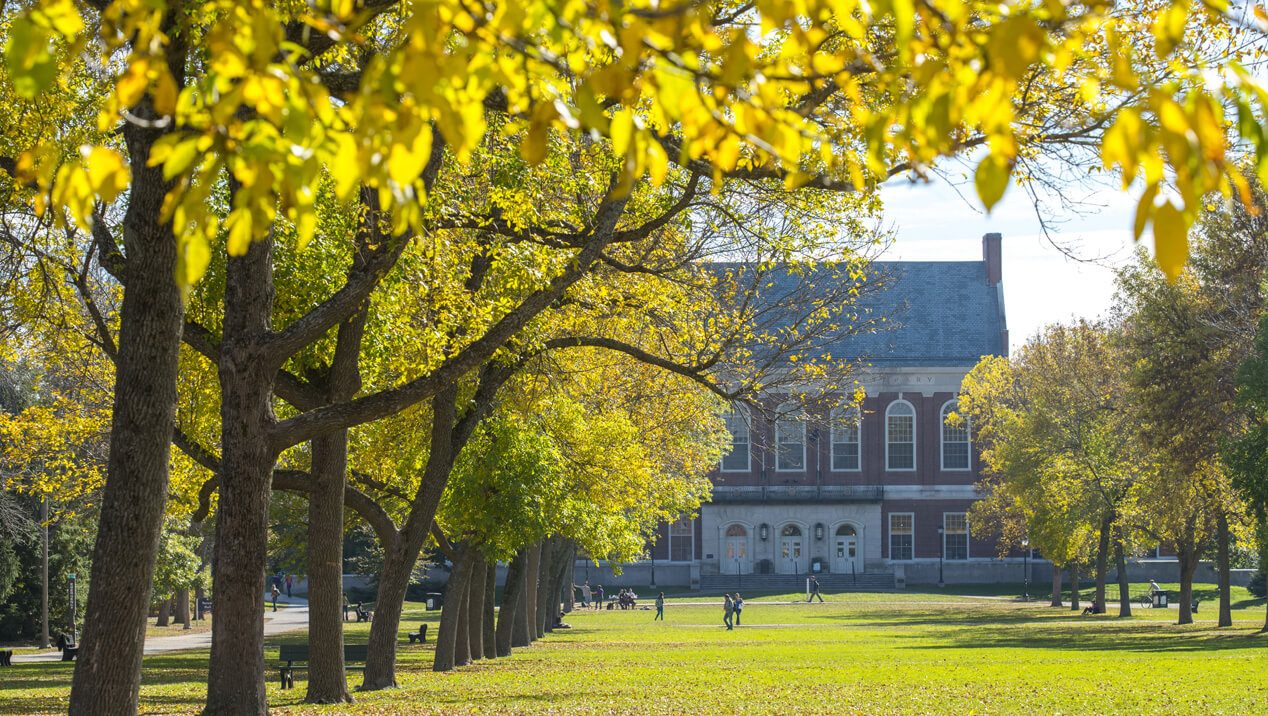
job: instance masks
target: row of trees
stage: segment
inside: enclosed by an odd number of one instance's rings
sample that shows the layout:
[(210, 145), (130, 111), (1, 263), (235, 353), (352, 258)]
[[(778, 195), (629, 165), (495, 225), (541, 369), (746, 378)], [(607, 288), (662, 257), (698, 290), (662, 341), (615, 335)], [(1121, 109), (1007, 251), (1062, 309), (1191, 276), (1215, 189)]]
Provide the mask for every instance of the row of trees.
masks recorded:
[(1177, 555), (1180, 575), (1180, 623), (1190, 623), (1193, 579), (1201, 558), (1214, 557), (1219, 578), (1219, 625), (1231, 625), (1229, 578), (1230, 555), (1235, 545), (1249, 546), (1262, 566), (1268, 563), (1268, 544), (1263, 539), (1268, 442), (1264, 441), (1268, 334), (1268, 227), (1262, 211), (1239, 205), (1211, 205), (1193, 232), (1191, 266), (1175, 281), (1168, 281), (1144, 254), (1120, 272), (1115, 307), (1103, 322), (1048, 326), (1010, 358), (985, 358), (966, 378), (960, 406), (980, 435), (987, 498), (974, 508), (979, 521), (1003, 525), (1005, 549), (1017, 548), (1024, 538), (1054, 564), (1054, 605), (1060, 604), (1060, 568), (1067, 568), (1075, 580), (1090, 570), (1096, 575), (1095, 607), (1105, 610), (1107, 572), (1112, 563), (1118, 574), (1120, 615), (1131, 615), (1126, 559), (1161, 545)]
[[(1102, 166), (1145, 181), (1137, 233), (1153, 223), (1160, 264), (1173, 277), (1184, 262), (1183, 231), (1210, 192), (1244, 189), (1243, 173), (1227, 159), (1226, 110), (1238, 112), (1234, 130), (1268, 155), (1255, 79), (1240, 62), (1255, 59), (1259, 30), (1229, 9), (1177, 0), (1135, 4), (992, 3), (714, 2), (680, 4), (387, 2), (296, 4), (35, 0), (5, 5), (0, 164), (10, 259), (5, 295), (15, 344), (38, 353), (26, 335), (75, 336), (83, 362), (103, 365), (110, 428), (84, 635), (71, 694), (71, 713), (124, 714), (136, 711), (143, 631), (168, 504), (186, 504), (196, 522), (215, 514), (212, 564), (216, 607), (206, 712), (266, 713), (261, 609), (271, 492), (276, 488), (306, 495), (313, 656), (309, 700), (344, 701), (339, 555), (348, 509), (373, 526), (385, 554), (364, 689), (391, 686), (401, 600), (423, 544), (451, 532), (459, 563), (505, 557), (543, 541), (584, 531), (596, 556), (621, 554), (655, 518), (691, 505), (721, 403), (796, 384), (837, 391), (849, 380), (848, 368), (822, 360), (821, 344), (869, 322), (853, 308), (863, 274), (855, 250), (877, 206), (869, 189), (892, 175), (924, 175), (940, 157), (972, 156), (979, 198), (991, 207), (1012, 180), (1052, 179), (1055, 168)], [(529, 471), (539, 508), (499, 504), (501, 476), (479, 466), (480, 451), (497, 456), (537, 414), (605, 439), (598, 452), (565, 429), (549, 432), (571, 479), (604, 486), (578, 506), (578, 486), (552, 487), (550, 470)], [(660, 424), (639, 411), (657, 407), (682, 429), (623, 457), (651, 481), (612, 484), (607, 450)], [(508, 536), (486, 524), (495, 510), (533, 510), (551, 528)], [(648, 368), (667, 374), (651, 399), (632, 403), (618, 377)], [(567, 417), (596, 411), (587, 394), (606, 400), (596, 423)], [(801, 268), (824, 259), (846, 261), (828, 272)], [(1168, 169), (1178, 191), (1157, 200)]]

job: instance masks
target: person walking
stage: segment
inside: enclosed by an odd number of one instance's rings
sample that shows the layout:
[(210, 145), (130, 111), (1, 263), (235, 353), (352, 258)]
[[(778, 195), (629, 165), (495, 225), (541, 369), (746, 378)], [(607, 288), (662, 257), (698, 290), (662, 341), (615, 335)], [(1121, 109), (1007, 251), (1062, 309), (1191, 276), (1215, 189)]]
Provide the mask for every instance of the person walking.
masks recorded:
[(728, 631), (733, 629), (733, 623), (734, 603), (730, 593), (723, 595), (725, 596), (724, 607), (724, 617), (723, 621)]
[(741, 623), (741, 616), (744, 603), (741, 595), (737, 592), (734, 596), (734, 625), (739, 626)]
[(275, 612), (277, 611), (277, 601), (280, 594), (280, 590), (275, 582), (271, 588), (272, 606), (272, 611)]
[(285, 578), (285, 585), (286, 593), (289, 600), (292, 597), (293, 575), (287, 574)]
[(813, 601), (813, 599), (817, 597), (821, 603), (825, 601), (824, 600), (820, 593), (820, 586), (816, 576), (811, 575), (809, 578), (809, 584), (810, 592), (807, 600), (807, 604)]
[(664, 620), (664, 593), (660, 592), (655, 600), (656, 614), (653, 620)]
[(582, 608), (589, 608), (592, 598), (592, 590), (587, 579), (581, 587)]
[(597, 610), (602, 609), (605, 599), (605, 595), (604, 590), (601, 584), (597, 586), (595, 604), (595, 609)]

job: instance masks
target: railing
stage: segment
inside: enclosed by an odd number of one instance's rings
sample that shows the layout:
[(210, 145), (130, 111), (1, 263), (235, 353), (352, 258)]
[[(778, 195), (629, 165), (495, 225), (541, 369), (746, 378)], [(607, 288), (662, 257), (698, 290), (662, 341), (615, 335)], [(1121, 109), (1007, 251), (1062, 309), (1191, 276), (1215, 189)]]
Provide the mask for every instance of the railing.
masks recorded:
[(883, 500), (885, 488), (881, 485), (763, 485), (759, 486), (714, 486), (711, 502), (718, 503), (789, 502), (814, 501), (819, 502), (878, 502)]

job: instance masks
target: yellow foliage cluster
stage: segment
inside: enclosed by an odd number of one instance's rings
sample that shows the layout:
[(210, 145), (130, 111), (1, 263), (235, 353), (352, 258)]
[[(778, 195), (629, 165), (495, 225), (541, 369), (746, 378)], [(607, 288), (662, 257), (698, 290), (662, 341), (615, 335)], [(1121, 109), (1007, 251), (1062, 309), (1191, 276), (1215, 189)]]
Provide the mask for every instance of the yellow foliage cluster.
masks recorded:
[[(1245, 21), (1219, 2), (1156, 0), (1121, 9), (1117, 3), (805, 0), (721, 1), (672, 5), (565, 0), (472, 4), (451, 0), (344, 0), (312, 4), (217, 0), (182, 7), (178, 35), (161, 30), (169, 6), (153, 0), (118, 0), (97, 16), (86, 15), (70, 0), (36, 0), (15, 18), (7, 34), (6, 61), (16, 92), (33, 99), (66, 75), (74, 57), (94, 55), (114, 80), (97, 109), (103, 131), (123, 119), (168, 129), (146, 160), (175, 183), (165, 207), (181, 243), (179, 281), (189, 286), (206, 270), (212, 243), (223, 229), (235, 255), (286, 218), (302, 246), (317, 232), (316, 196), (327, 170), (344, 201), (363, 185), (376, 192), (397, 231), (425, 227), (423, 167), (442, 146), (465, 164), (490, 129), (490, 108), (508, 118), (497, 130), (516, 135), (521, 155), (532, 164), (546, 160), (555, 131), (607, 137), (619, 171), (612, 190), (624, 194), (644, 175), (661, 184), (674, 164), (714, 175), (779, 179), (786, 184), (859, 189), (900, 171), (921, 172), (940, 158), (986, 147), (974, 173), (979, 197), (988, 208), (1001, 198), (1020, 158), (1050, 142), (1103, 139), (1098, 150), (1105, 167), (1121, 171), (1126, 184), (1143, 177), (1137, 233), (1153, 222), (1161, 267), (1174, 276), (1185, 259), (1183, 236), (1209, 192), (1246, 192), (1244, 179), (1228, 159), (1227, 124), (1268, 158), (1268, 141), (1261, 127), (1265, 89), (1240, 63), (1250, 52)], [(22, 156), (18, 172), (48, 190), (52, 206), (84, 225), (96, 200), (109, 201), (128, 185), (128, 164), (114, 147), (92, 146), (70, 162), (34, 149)], [(233, 180), (228, 211), (218, 211), (209, 199), (225, 173)], [(173, 51), (192, 47), (207, 60), (193, 77)], [(1080, 107), (1078, 128), (1059, 114)]]

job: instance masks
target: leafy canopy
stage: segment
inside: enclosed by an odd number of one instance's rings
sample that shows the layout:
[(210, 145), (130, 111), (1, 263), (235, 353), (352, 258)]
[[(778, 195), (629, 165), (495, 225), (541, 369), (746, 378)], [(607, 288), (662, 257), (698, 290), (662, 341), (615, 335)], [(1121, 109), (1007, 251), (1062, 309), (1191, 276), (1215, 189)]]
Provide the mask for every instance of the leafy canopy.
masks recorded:
[[(14, 93), (32, 103), (67, 79), (81, 60), (110, 79), (96, 107), (102, 132), (126, 120), (166, 131), (146, 160), (174, 183), (164, 207), (180, 243), (179, 283), (192, 285), (207, 267), (213, 239), (223, 230), (234, 255), (284, 220), (302, 246), (317, 230), (316, 196), (327, 171), (344, 201), (364, 186), (375, 192), (398, 232), (427, 226), (423, 172), (433, 152), (448, 146), (464, 164), (489, 130), (488, 111), (504, 113), (526, 161), (540, 163), (557, 131), (607, 137), (618, 166), (611, 189), (621, 195), (645, 174), (657, 185), (675, 164), (715, 176), (782, 179), (788, 187), (862, 188), (895, 173), (924, 170), (941, 157), (985, 148), (975, 155), (977, 195), (988, 208), (1001, 198), (1021, 161), (1045, 143), (1066, 141), (1089, 148), (1128, 185), (1142, 183), (1136, 235), (1153, 222), (1158, 260), (1170, 276), (1178, 273), (1186, 255), (1185, 233), (1210, 191), (1247, 193), (1241, 172), (1228, 161), (1227, 124), (1258, 152), (1260, 174), (1268, 173), (1268, 136), (1261, 126), (1265, 90), (1241, 62), (1254, 54), (1241, 19), (1223, 1), (1155, 0), (1123, 8), (1112, 2), (909, 0), (776, 0), (685, 3), (564, 1), (466, 3), (455, 0), (337, 0), (306, 3), (223, 0), (171, 5), (161, 0), (115, 0), (85, 11), (70, 0), (37, 0), (22, 8), (8, 27), (4, 55)], [(109, 202), (126, 190), (134, 167), (107, 141), (90, 141), (66, 157), (50, 142), (31, 146), (11, 160), (17, 174), (39, 185), (59, 218), (89, 225), (95, 201)], [(227, 213), (217, 212), (209, 200), (227, 175), (233, 188)]]

